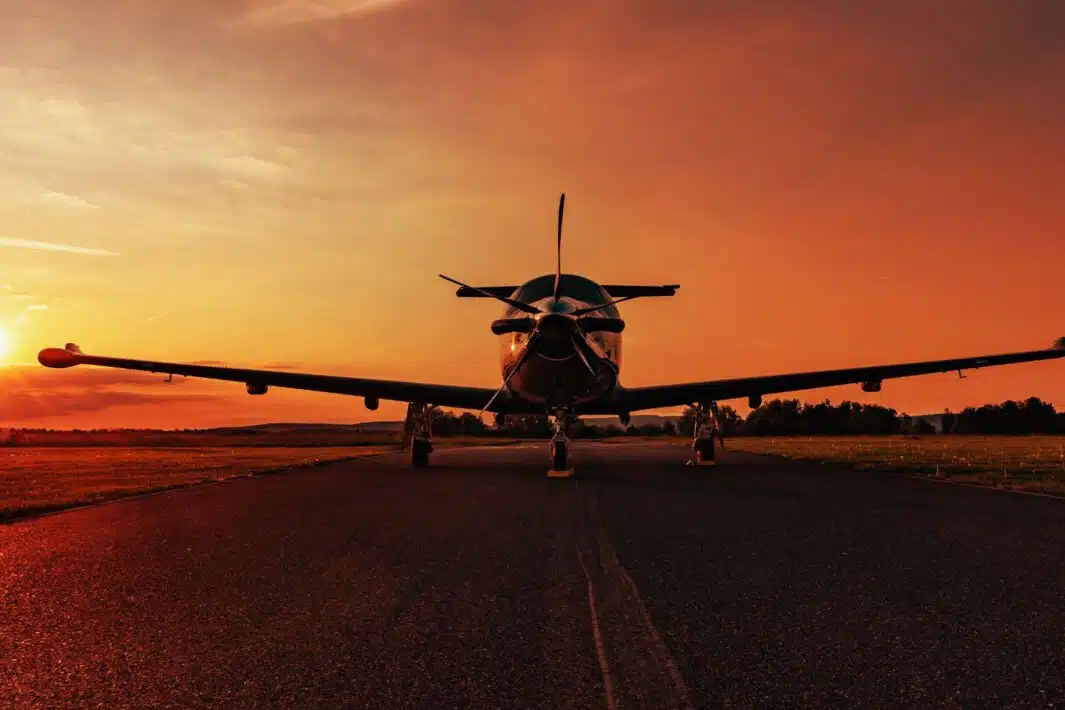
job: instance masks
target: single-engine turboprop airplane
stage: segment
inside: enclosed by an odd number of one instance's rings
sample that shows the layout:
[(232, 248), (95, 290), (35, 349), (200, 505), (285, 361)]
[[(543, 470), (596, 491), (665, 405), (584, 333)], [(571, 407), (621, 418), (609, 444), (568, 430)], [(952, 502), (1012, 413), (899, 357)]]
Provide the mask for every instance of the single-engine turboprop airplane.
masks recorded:
[(553, 423), (550, 475), (570, 475), (567, 426), (577, 415), (616, 414), (624, 426), (634, 411), (685, 405), (694, 406), (699, 419), (693, 444), (698, 462), (712, 462), (714, 455), (713, 429), (704, 425), (716, 411), (718, 401), (746, 398), (754, 409), (766, 395), (857, 383), (867, 392), (881, 391), (882, 380), (955, 371), (1065, 357), (1065, 337), (1047, 349), (944, 360), (630, 388), (620, 385), (621, 335), (625, 326), (616, 305), (636, 298), (674, 295), (679, 286), (600, 285), (586, 278), (561, 272), (562, 220), (566, 195), (559, 200), (556, 273), (535, 278), (519, 286), (471, 287), (441, 274), (442, 278), (459, 286), (456, 296), (495, 299), (507, 305), (502, 318), (492, 322), (491, 329), (500, 339), (503, 382), (498, 389), (382, 380), (138, 360), (85, 354), (75, 344), (41, 350), (38, 362), (49, 368), (65, 368), (82, 364), (245, 383), (248, 394), (263, 395), (272, 386), (364, 397), (365, 407), (375, 410), (383, 399), (408, 403), (406, 440), (414, 467), (427, 466), (431, 450), (431, 407), (438, 406), (494, 412), (498, 426), (507, 414), (547, 414)]

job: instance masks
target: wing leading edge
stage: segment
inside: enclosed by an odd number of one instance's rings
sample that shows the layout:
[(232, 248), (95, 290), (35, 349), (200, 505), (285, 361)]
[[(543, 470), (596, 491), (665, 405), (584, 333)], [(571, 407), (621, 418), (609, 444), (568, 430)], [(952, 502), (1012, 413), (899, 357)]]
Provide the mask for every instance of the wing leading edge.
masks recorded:
[(648, 387), (628, 388), (617, 391), (619, 411), (633, 411), (693, 404), (698, 402), (719, 401), (743, 398), (758, 398), (768, 395), (849, 384), (870, 384), (870, 391), (876, 391), (883, 380), (1028, 362), (1065, 358), (1065, 338), (1059, 338), (1050, 349), (944, 360), (752, 377)]
[[(480, 410), (495, 395), (495, 389), (335, 376), (164, 362), (108, 357), (85, 354), (75, 345), (69, 344), (64, 348), (49, 348), (41, 351), (37, 359), (42, 365), (52, 368), (66, 368), (78, 365), (88, 365), (244, 383), (250, 393), (263, 393), (266, 387), (277, 387), (365, 397), (369, 400), (386, 400), (423, 403), (449, 407)], [(505, 404), (505, 398), (499, 398), (489, 411), (494, 411)]]

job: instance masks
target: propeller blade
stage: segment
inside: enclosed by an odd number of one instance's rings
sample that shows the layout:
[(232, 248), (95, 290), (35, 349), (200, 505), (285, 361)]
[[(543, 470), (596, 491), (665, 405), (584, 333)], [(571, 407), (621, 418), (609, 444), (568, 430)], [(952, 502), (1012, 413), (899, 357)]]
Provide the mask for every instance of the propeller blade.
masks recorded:
[(553, 300), (556, 304), (560, 299), (561, 257), (562, 224), (565, 198), (565, 194), (561, 193), (558, 215), (556, 262), (556, 275), (553, 293)]
[(596, 370), (592, 367), (584, 353), (585, 344), (581, 342), (581, 338), (574, 333), (571, 337), (575, 351), (586, 368), (593, 376), (597, 375)]
[(469, 289), (486, 297), (494, 298), (503, 302), (521, 311), (531, 314), (540, 314), (539, 310), (531, 305), (476, 288), (463, 283), (439, 273), (439, 277), (456, 285)]
[(572, 315), (579, 317), (591, 313), (595, 312), (634, 298), (634, 296), (627, 296), (599, 305), (578, 309), (572, 312)]
[(523, 365), (533, 352), (533, 346), (537, 337), (534, 334), (529, 340), (524, 351), (510, 371), (504, 379), (500, 387), (493, 395), (478, 414), (478, 419), (487, 411), (503, 391), (506, 387), (510, 380)]
[(535, 328), (536, 323), (535, 319), (528, 317), (520, 317), (518, 318), (500, 319), (493, 321), (491, 328), (492, 332), (497, 335), (501, 335), (511, 333), (531, 333)]
[(618, 318), (582, 318), (576, 322), (581, 331), (585, 333), (600, 332), (620, 333), (624, 330), (625, 324), (623, 320)]

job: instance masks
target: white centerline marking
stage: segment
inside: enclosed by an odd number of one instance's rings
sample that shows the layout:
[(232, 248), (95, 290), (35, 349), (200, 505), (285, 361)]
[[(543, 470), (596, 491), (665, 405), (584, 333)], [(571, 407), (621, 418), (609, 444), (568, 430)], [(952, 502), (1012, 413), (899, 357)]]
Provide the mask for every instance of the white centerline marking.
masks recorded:
[(617, 705), (614, 696), (613, 686), (607, 660), (598, 618), (595, 602), (594, 585), (584, 561), (579, 547), (577, 547), (578, 560), (587, 580), (588, 602), (590, 611), (592, 628), (598, 661), (603, 679), (606, 702), (608, 710), (616, 710)]

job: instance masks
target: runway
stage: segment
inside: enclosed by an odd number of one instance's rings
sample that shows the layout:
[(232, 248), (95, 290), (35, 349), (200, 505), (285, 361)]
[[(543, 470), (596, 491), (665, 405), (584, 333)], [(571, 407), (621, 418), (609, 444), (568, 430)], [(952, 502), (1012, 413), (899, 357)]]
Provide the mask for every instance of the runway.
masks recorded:
[(574, 480), (546, 479), (547, 444), (533, 447), (439, 450), (427, 471), (410, 470), (402, 456), (388, 456), (128, 500), (0, 526), (0, 707), (470, 708), (1060, 707), (1065, 700), (1065, 502), (727, 453), (718, 468), (684, 468), (685, 444), (576, 444)]

